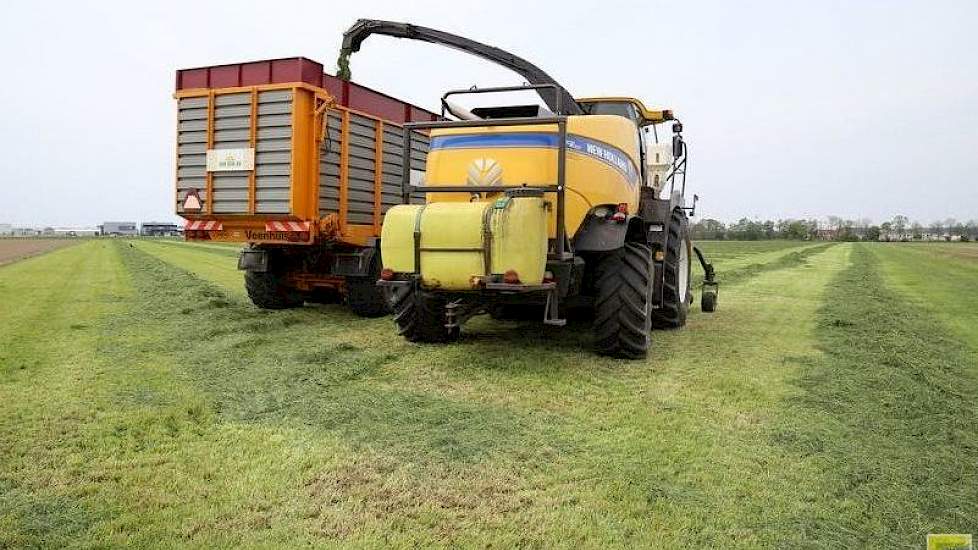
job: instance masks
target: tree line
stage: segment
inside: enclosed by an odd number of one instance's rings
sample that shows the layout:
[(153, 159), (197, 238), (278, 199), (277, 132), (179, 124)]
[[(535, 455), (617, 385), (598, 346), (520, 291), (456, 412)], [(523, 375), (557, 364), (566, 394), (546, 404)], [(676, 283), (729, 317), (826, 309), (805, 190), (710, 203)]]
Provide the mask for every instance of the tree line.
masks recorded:
[(878, 224), (869, 219), (852, 220), (836, 216), (829, 216), (824, 219), (795, 219), (757, 220), (745, 217), (735, 222), (727, 224), (715, 219), (702, 219), (691, 225), (691, 235), (693, 239), (706, 240), (770, 240), (774, 239), (797, 240), (832, 240), (847, 241), (870, 240), (908, 241), (915, 240), (947, 240), (978, 241), (978, 219), (965, 222), (950, 218), (935, 221), (925, 225), (902, 215), (897, 215), (891, 219)]

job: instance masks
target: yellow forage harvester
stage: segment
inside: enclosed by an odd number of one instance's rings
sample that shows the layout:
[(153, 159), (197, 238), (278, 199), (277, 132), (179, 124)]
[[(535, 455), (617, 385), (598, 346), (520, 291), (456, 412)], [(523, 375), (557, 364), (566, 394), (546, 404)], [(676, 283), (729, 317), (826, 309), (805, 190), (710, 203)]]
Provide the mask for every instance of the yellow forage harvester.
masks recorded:
[[(370, 34), (379, 34), (442, 44), (503, 65), (524, 77), (527, 85), (450, 90), (441, 99), (443, 120), (406, 123), (402, 159), (410, 158), (414, 136), (427, 133), (428, 154), (423, 170), (401, 170), (401, 205), (390, 208), (383, 223), (379, 250), (383, 266), (378, 284), (385, 289), (400, 333), (410, 341), (445, 342), (458, 336), (462, 324), (475, 314), (486, 313), (498, 318), (535, 312), (544, 323), (563, 326), (568, 305), (593, 308), (595, 347), (599, 353), (628, 358), (644, 357), (650, 348), (652, 328), (684, 326), (692, 298), (690, 271), (694, 253), (706, 272), (701, 308), (713, 312), (718, 295), (712, 267), (689, 239), (688, 217), (695, 212), (696, 196), (690, 205), (685, 199), (686, 146), (682, 136), (682, 125), (669, 110), (653, 110), (631, 97), (575, 98), (541, 69), (509, 52), (435, 29), (388, 21), (360, 20), (345, 33), (340, 56), (341, 77), (350, 78), (350, 57)], [(456, 101), (472, 94), (518, 92), (537, 92), (542, 104), (465, 108)], [(663, 124), (672, 124), (672, 139), (665, 144), (657, 141)], [(407, 204), (419, 194), (426, 197), (424, 204)]]

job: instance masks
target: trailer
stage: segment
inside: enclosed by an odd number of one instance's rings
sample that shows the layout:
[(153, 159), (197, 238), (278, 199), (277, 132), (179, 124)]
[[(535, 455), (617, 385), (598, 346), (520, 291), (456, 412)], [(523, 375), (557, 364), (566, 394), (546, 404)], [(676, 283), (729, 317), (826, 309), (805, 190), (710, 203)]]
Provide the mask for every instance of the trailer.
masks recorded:
[[(176, 213), (185, 219), (184, 234), (187, 241), (241, 242), (243, 246), (237, 267), (245, 271), (245, 285), (251, 299), (258, 307), (274, 309), (302, 306), (303, 302), (345, 300), (355, 313), (368, 317), (387, 313), (388, 304), (375, 284), (381, 270), (379, 239), (386, 210), (402, 201), (402, 175), (406, 165), (408, 180), (422, 182), (428, 146), (427, 131), (412, 131), (409, 154), (403, 151), (406, 123), (438, 121), (439, 115), (365, 87), (325, 73), (320, 62), (297, 57), (178, 70), (176, 74), (177, 132), (174, 200)], [(420, 194), (409, 201), (424, 201)]]

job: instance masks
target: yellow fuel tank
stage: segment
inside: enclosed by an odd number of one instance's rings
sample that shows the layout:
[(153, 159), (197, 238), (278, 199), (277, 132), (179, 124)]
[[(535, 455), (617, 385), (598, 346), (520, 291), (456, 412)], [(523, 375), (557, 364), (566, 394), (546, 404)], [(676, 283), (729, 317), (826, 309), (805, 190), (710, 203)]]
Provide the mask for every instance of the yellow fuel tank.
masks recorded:
[[(384, 267), (399, 273), (419, 273), (419, 266), (415, 265), (417, 246), (422, 286), (445, 290), (472, 290), (487, 278), (498, 278), (510, 271), (515, 272), (522, 284), (533, 285), (542, 283), (547, 257), (547, 233), (548, 203), (540, 196), (519, 196), (467, 203), (441, 202), (424, 205), (398, 205), (387, 211), (382, 230), (381, 250)], [(420, 234), (420, 242), (415, 242), (415, 233)]]

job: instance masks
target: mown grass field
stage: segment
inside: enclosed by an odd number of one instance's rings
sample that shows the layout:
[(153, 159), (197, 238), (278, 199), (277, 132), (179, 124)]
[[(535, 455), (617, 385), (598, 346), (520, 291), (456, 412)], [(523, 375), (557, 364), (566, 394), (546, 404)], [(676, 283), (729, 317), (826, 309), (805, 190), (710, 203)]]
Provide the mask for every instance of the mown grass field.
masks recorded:
[(711, 316), (695, 311), (684, 330), (654, 333), (654, 353), (644, 362), (615, 361), (590, 354), (588, 326), (554, 327), (475, 320), (456, 346), (420, 346), (399, 340), (389, 319), (359, 320), (338, 304), (267, 313), (253, 308), (244, 296), (233, 249), (152, 240), (93, 241), (0, 267), (0, 547), (383, 546), (746, 548), (924, 548), (926, 533), (978, 531), (978, 301), (978, 247), (971, 245), (704, 243), (721, 276), (720, 310)]

